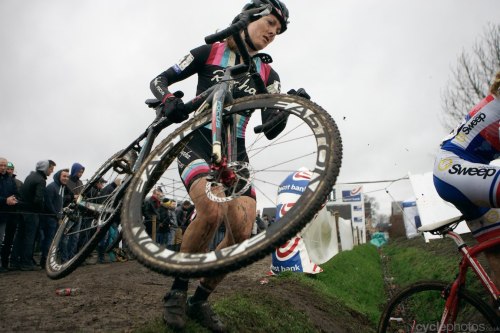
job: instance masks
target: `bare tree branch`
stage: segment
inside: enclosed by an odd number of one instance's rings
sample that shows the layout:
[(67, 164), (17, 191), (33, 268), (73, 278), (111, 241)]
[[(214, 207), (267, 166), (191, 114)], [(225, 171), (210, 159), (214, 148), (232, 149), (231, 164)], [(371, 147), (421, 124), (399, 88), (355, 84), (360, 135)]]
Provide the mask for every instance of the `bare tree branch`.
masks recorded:
[(471, 52), (466, 52), (464, 49), (457, 59), (457, 64), (455, 68), (451, 70), (451, 77), (448, 82), (447, 86), (441, 95), (442, 101), (442, 112), (440, 115), (440, 120), (443, 126), (448, 130), (453, 129), (474, 106), (476, 104), (488, 94), (488, 89), (495, 74), (500, 68), (500, 24), (487, 23), (481, 38), (475, 44)]

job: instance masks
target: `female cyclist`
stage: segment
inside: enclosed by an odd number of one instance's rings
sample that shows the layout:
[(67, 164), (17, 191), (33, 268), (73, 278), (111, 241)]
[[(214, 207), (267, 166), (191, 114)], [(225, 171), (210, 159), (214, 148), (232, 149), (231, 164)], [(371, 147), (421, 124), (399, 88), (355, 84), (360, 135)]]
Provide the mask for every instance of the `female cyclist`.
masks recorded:
[[(240, 242), (250, 237), (253, 224), (256, 217), (256, 202), (255, 191), (251, 187), (241, 196), (225, 203), (217, 203), (206, 197), (205, 190), (207, 182), (206, 178), (210, 170), (212, 148), (211, 143), (211, 129), (203, 128), (197, 131), (178, 159), (179, 172), (183, 182), (196, 208), (197, 214), (184, 233), (180, 251), (189, 253), (206, 251), (220, 223), (228, 223), (232, 232), (227, 232), (222, 242), (218, 245), (218, 249)], [(182, 122), (188, 117), (184, 112), (182, 93), (171, 93), (168, 87), (197, 73), (198, 78), (197, 95), (221, 80), (224, 67), (238, 65), (242, 61), (233, 38), (229, 38), (225, 41), (198, 47), (192, 50), (176, 64), (152, 80), (151, 89), (154, 95), (164, 103), (163, 112), (172, 122)], [(226, 330), (225, 326), (211, 309), (207, 299), (224, 276), (202, 278), (193, 296), (187, 299), (188, 280), (176, 276), (170, 291), (164, 296), (165, 306), (164, 321), (173, 328), (182, 329), (185, 325), (186, 314), (211, 330), (220, 332)], [(251, 19), (251, 23), (241, 33), (244, 41), (260, 75), (269, 93), (280, 93), (280, 80), (278, 75), (269, 64), (262, 61), (257, 53), (274, 41), (275, 37), (287, 29), (288, 11), (283, 2), (276, 0), (254, 0), (244, 6), (243, 11), (270, 4), (273, 12), (266, 16), (256, 16)], [(252, 78), (245, 74), (236, 79), (232, 93), (235, 98), (256, 94), (258, 89)], [(236, 115), (238, 161), (249, 161), (245, 149), (245, 128), (248, 121), (247, 116)], [(286, 127), (286, 120), (269, 132), (265, 133), (269, 140), (276, 136)], [(262, 111), (263, 122), (273, 115), (273, 111)]]

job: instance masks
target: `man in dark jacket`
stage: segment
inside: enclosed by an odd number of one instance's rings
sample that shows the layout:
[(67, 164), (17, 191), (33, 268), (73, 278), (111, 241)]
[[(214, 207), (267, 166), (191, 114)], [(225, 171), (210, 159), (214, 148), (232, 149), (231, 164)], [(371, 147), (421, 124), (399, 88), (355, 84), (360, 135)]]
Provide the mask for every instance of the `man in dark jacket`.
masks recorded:
[(159, 223), (159, 209), (163, 195), (161, 188), (154, 189), (151, 197), (145, 199), (143, 206), (143, 212), (145, 228), (148, 235), (152, 236), (152, 225), (153, 215)]
[(43, 236), (40, 241), (41, 249), (41, 255), (40, 266), (44, 269), (49, 248), (49, 247), (53, 239), (58, 226), (58, 222), (62, 217), (62, 209), (71, 202), (73, 198), (73, 194), (66, 185), (69, 178), (69, 169), (62, 169), (53, 175), (53, 182), (46, 187), (45, 196), (45, 203), (46, 213), (40, 219), (40, 229)]
[[(0, 158), (0, 247), (2, 244), (4, 239), (7, 223), (14, 217), (15, 213), (15, 207), (18, 202), (16, 196), (19, 196), (14, 178), (7, 172), (7, 167), (8, 161), (4, 158)], [(4, 263), (0, 268), (0, 272), (4, 272), (8, 270)]]
[[(83, 189), (83, 183), (81, 178), (85, 170), (85, 167), (79, 163), (73, 163), (71, 168), (70, 175), (67, 185), (74, 195), (75, 199), (79, 196)], [(73, 258), (78, 251), (79, 242), (82, 243), (83, 239), (80, 239), (80, 233), (74, 233), (68, 237), (67, 242), (67, 252), (63, 252), (63, 260)], [(82, 221), (78, 219), (74, 228), (78, 230), (81, 226)]]
[(85, 167), (79, 163), (74, 163), (71, 168), (71, 171), (69, 179), (67, 185), (72, 192), (76, 195), (80, 194), (83, 188), (83, 183), (81, 179), (80, 179), (85, 171)]
[(33, 264), (33, 248), (39, 224), (39, 214), (45, 210), (45, 195), (46, 179), (53, 171), (55, 164), (51, 159), (37, 162), (36, 171), (30, 173), (26, 179), (20, 190), (21, 200), (21, 208), (23, 213), (23, 217), (19, 224), (14, 238), (14, 242), (11, 260), (11, 268), (14, 270), (18, 269), (25, 270), (35, 270), (36, 268)]

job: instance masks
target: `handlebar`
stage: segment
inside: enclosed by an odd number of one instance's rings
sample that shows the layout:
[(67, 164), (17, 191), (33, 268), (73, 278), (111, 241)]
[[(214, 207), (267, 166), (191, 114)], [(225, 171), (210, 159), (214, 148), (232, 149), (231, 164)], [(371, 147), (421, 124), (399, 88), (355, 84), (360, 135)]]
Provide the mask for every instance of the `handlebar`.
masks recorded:
[(250, 9), (239, 14), (237, 21), (232, 24), (227, 28), (214, 34), (205, 37), (205, 42), (208, 44), (212, 44), (216, 42), (221, 41), (229, 37), (237, 34), (247, 26), (250, 22), (250, 18), (253, 16), (265, 16), (270, 14), (272, 9), (271, 5), (264, 5), (257, 8)]
[(205, 37), (205, 42), (208, 44), (212, 44), (216, 42), (221, 41), (229, 37), (238, 33), (243, 29), (249, 24), (249, 17), (248, 15), (244, 15), (243, 17), (234, 24), (233, 24), (227, 28), (214, 34)]

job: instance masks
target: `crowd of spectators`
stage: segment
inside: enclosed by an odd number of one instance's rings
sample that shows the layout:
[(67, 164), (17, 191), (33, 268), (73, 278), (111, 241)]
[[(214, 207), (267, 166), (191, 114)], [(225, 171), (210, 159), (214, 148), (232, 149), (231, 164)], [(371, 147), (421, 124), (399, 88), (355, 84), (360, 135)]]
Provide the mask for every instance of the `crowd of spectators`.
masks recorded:
[[(74, 163), (70, 169), (64, 167), (53, 173), (57, 163), (51, 160), (43, 160), (36, 163), (35, 170), (30, 173), (23, 182), (17, 179), (13, 163), (0, 156), (0, 273), (12, 270), (30, 271), (44, 269), (49, 249), (63, 215), (63, 209), (76, 199), (84, 187), (82, 179), (86, 167), (79, 163)], [(196, 213), (194, 206), (187, 200), (179, 202), (165, 196), (161, 188), (157, 188), (145, 200), (142, 208), (146, 232), (158, 243), (173, 251), (179, 251), (183, 234)], [(118, 258), (108, 247), (119, 238), (119, 214), (113, 218), (111, 226), (106, 236), (97, 245), (98, 264), (126, 260), (121, 254)], [(121, 183), (118, 178), (109, 184), (104, 180), (98, 181), (90, 191), (95, 191), (94, 198), (105, 198)], [(62, 251), (63, 261), (73, 257), (81, 244), (77, 235), (68, 237)], [(259, 210), (251, 235), (264, 231), (272, 222), (266, 214), (261, 218)], [(222, 222), (208, 248), (213, 251), (225, 236), (225, 224)], [(52, 175), (53, 181), (47, 184), (47, 180)], [(40, 258), (38, 263), (34, 257)]]

